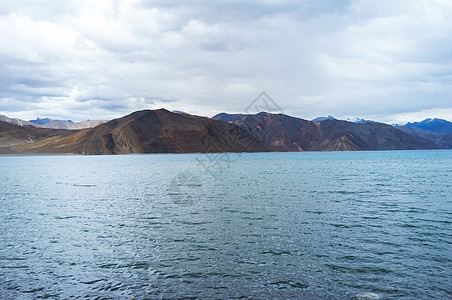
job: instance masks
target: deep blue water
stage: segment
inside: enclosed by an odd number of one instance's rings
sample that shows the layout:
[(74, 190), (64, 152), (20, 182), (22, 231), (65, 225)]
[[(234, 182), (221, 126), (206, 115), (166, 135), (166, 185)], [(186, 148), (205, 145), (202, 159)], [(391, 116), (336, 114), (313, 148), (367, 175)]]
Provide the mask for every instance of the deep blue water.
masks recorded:
[(368, 298), (391, 299), (452, 299), (452, 151), (421, 151), (348, 152), (187, 155), (69, 156), (36, 156), (0, 157), (0, 299), (72, 298), (155, 299), (361, 299)]

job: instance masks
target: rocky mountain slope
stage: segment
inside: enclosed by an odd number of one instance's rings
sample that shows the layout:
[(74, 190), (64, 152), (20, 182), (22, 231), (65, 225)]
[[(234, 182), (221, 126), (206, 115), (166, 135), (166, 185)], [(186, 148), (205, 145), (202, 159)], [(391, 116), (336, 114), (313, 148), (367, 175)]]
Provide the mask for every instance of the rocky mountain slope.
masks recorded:
[(4, 115), (0, 115), (0, 121), (8, 123), (15, 125), (22, 126), (33, 126), (37, 127), (36, 125), (30, 122), (16, 118), (10, 118)]
[(430, 141), (437, 145), (439, 148), (446, 149), (452, 149), (452, 133), (437, 133), (427, 130), (411, 127), (413, 128), (402, 126), (398, 126), (400, 127), (395, 127), (398, 129), (415, 136), (418, 136), (422, 138)]
[(50, 153), (101, 154), (156, 153), (236, 152), (297, 151), (330, 151), (420, 149), (452, 148), (452, 133), (436, 133), (416, 128), (397, 127), (375, 122), (357, 123), (331, 119), (314, 122), (281, 114), (260, 113), (255, 115), (236, 114), (232, 115), (223, 113), (211, 118), (171, 112), (164, 109), (138, 111), (124, 117), (116, 119), (89, 129), (75, 131), (71, 130), (59, 130), (15, 125), (0, 121), (0, 153), (39, 154)]
[(235, 124), (245, 129), (265, 142), (277, 148), (281, 151), (338, 151), (361, 150), (382, 150), (405, 149), (429, 149), (440, 148), (435, 143), (422, 137), (410, 134), (386, 124), (373, 122), (359, 123), (355, 123), (331, 119), (324, 120), (321, 122), (313, 122), (281, 114), (260, 113), (255, 115), (249, 115), (243, 116), (235, 115), (229, 116), (223, 113), (213, 117), (214, 119), (223, 120), (229, 120)]
[(318, 125), (321, 133), (321, 137), (317, 144), (313, 145), (313, 149), (318, 150), (332, 150), (336, 151), (359, 150), (403, 150), (426, 149), (440, 148), (432, 142), (421, 137), (412, 135), (397, 129), (390, 125), (375, 122), (357, 123), (335, 120), (325, 120)]
[(282, 114), (271, 114), (262, 112), (255, 115), (234, 115), (220, 114), (213, 117), (214, 119), (223, 120), (227, 120), (243, 128), (266, 143), (271, 145), (282, 151), (307, 151), (312, 150), (312, 146), (318, 142), (321, 136), (319, 127), (316, 123)]
[(35, 142), (12, 147), (11, 150), (20, 153), (64, 153), (87, 154), (117, 154), (140, 153), (184, 153), (207, 152), (262, 152), (275, 150), (270, 146), (265, 144), (245, 130), (233, 124), (191, 115), (172, 113), (164, 109), (157, 110), (147, 110), (135, 112), (129, 115), (100, 125), (94, 128), (81, 131), (67, 135), (55, 136)]
[(65, 130), (46, 129), (33, 127), (34, 126), (21, 126), (1, 121), (0, 122), (0, 153), (14, 153), (8, 148), (19, 145), (30, 144), (50, 137), (57, 136), (63, 136), (75, 133), (73, 131), (69, 132)]

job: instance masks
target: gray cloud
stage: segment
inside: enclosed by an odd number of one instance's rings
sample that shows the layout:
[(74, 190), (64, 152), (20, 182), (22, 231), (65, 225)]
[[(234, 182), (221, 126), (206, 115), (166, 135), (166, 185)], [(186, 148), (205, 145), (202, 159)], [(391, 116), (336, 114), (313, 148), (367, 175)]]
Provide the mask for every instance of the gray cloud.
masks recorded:
[(189, 2), (152, 0), (120, 1), (18, 1), (0, 4), (0, 113), (14, 117), (33, 118), (39, 115), (75, 120), (118, 117), (137, 109), (165, 107), (203, 115), (211, 115), (221, 111), (240, 112), (264, 89), (287, 113), (307, 118), (330, 114), (340, 117), (362, 117), (397, 122), (410, 116), (420, 118), (434, 116), (452, 119), (452, 106), (450, 101), (452, 72), (452, 5), (445, 0), (407, 1), (372, 0), (316, 1), (312, 0), (218, 1), (197, 0)]

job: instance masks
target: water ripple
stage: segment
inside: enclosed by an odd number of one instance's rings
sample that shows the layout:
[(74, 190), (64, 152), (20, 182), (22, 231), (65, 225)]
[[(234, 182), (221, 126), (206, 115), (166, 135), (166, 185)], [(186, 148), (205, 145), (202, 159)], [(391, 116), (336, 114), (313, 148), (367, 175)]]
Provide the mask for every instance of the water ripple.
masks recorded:
[[(115, 299), (452, 299), (452, 289), (449, 282), (452, 275), (452, 218), (451, 151), (386, 151), (381, 152), (331, 153), (291, 153), (241, 154), (219, 181), (211, 180), (199, 171), (194, 155), (87, 156), (61, 157), (0, 157), (0, 221), (0, 299), (67, 299), (72, 298)], [(202, 187), (201, 199), (179, 203), (169, 195), (168, 185), (184, 170), (197, 176), (200, 182), (184, 185), (186, 192)]]

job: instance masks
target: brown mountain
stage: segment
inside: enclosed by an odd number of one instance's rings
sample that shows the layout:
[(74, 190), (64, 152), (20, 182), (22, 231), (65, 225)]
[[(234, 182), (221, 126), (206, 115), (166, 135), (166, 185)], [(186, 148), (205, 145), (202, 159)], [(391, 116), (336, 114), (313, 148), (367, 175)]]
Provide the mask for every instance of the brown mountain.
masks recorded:
[(275, 150), (253, 136), (245, 130), (233, 124), (192, 115), (172, 113), (164, 109), (158, 110), (146, 110), (135, 112), (129, 115), (100, 125), (94, 128), (81, 131), (71, 134), (66, 134), (55, 136), (35, 142), (12, 147), (12, 150), (21, 153), (64, 153), (87, 154), (117, 154), (140, 153), (184, 153), (207, 152), (262, 152)]
[[(404, 131), (389, 125), (373, 122), (368, 122), (359, 124), (336, 120), (327, 120), (320, 122), (313, 122), (281, 114), (260, 113), (256, 115), (234, 115), (222, 114), (216, 116), (217, 120), (185, 114), (172, 113), (163, 109), (138, 111), (122, 118), (116, 119), (93, 128), (80, 131), (58, 130), (21, 126), (0, 122), (0, 153), (56, 153), (101, 154), (156, 153), (232, 152), (298, 151), (392, 150), (399, 149), (426, 149), (445, 148), (449, 145), (451, 136), (443, 135), (423, 136)], [(222, 119), (229, 121), (223, 123)]]
[(421, 137), (412, 135), (397, 129), (389, 125), (375, 122), (360, 123), (360, 124), (332, 119), (321, 122), (313, 122), (281, 114), (260, 113), (255, 115), (228, 115), (223, 113), (213, 117), (214, 119), (227, 120), (245, 129), (265, 142), (275, 147), (281, 151), (334, 151), (367, 150), (424, 149), (433, 149), (438, 147), (435, 143)]
[(1, 121), (0, 122), (0, 153), (14, 153), (10, 147), (27, 144), (33, 143), (50, 137), (57, 136), (64, 136), (74, 132), (68, 132), (64, 130), (47, 129), (37, 128), (33, 126), (21, 126)]
[(283, 151), (305, 151), (312, 150), (312, 146), (317, 143), (321, 136), (319, 128), (315, 123), (298, 118), (292, 117), (282, 114), (271, 114), (262, 112), (255, 115), (234, 115), (220, 114), (213, 117), (215, 119), (226, 120), (235, 124), (245, 129), (265, 142)]
[(438, 133), (423, 129), (413, 127), (399, 126), (396, 128), (398, 129), (408, 133), (412, 135), (415, 135), (430, 141), (436, 144), (439, 148), (444, 149), (452, 149), (452, 133)]
[(403, 150), (426, 149), (433, 149), (438, 148), (434, 143), (423, 138), (406, 133), (390, 125), (374, 122), (358, 123), (336, 120), (326, 120), (319, 123), (319, 128), (321, 132), (321, 139), (313, 146), (313, 150), (332, 150), (336, 151), (351, 150)]

